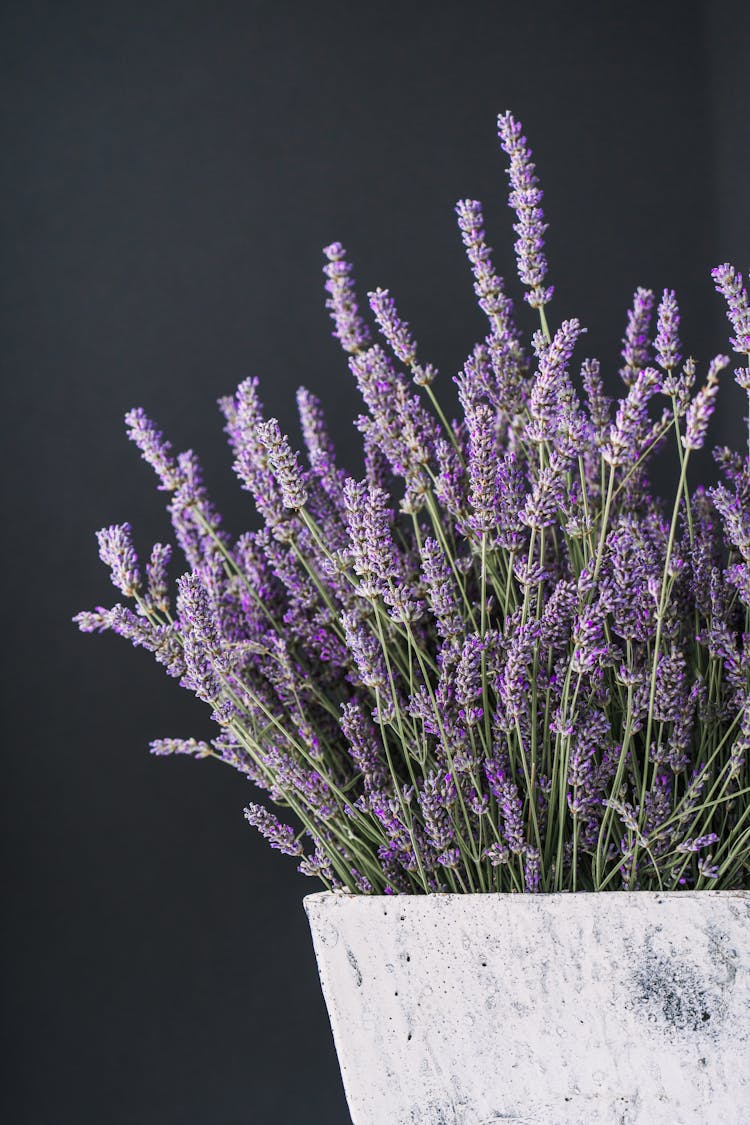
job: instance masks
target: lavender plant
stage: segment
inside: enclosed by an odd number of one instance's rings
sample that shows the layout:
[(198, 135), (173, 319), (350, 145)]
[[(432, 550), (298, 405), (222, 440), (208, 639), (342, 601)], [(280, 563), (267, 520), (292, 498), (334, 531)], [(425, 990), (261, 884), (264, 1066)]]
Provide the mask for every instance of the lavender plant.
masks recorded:
[[(676, 294), (637, 289), (624, 331), (619, 402), (608, 398), (596, 358), (575, 359), (585, 329), (573, 318), (551, 329), (541, 192), (521, 124), (507, 112), (498, 118), (499, 142), (507, 156), (518, 275), (540, 323), (527, 346), (486, 241), (480, 202), (464, 199), (455, 207), (477, 299), (489, 326), (456, 378), (461, 415), (448, 421), (433, 392), (439, 373), (423, 356), (387, 289), (369, 293), (372, 320), (359, 309), (350, 263), (338, 242), (325, 248), (326, 304), (365, 405), (356, 423), (363, 437), (365, 476), (356, 480), (337, 464), (320, 401), (303, 387), (297, 394), (305, 461), (263, 409), (254, 378), (220, 401), (238, 478), (256, 506), (260, 525), (234, 540), (223, 527), (191, 450), (177, 455), (142, 409), (127, 414), (128, 433), (166, 491), (175, 538), (189, 567), (170, 591), (170, 546), (156, 543), (142, 573), (127, 523), (99, 531), (100, 554), (125, 602), (76, 616), (83, 632), (111, 630), (153, 653), (169, 674), (208, 704), (220, 730), (210, 742), (160, 738), (152, 752), (217, 758), (245, 774), (291, 822), (258, 803), (248, 804), (246, 818), (271, 844), (329, 887), (364, 893), (398, 893), (713, 888), (746, 887), (750, 863), (750, 457), (724, 448), (715, 451), (723, 482), (711, 488), (691, 484), (691, 455), (704, 445), (726, 356), (716, 355), (698, 387), (696, 361), (682, 359)], [(734, 378), (750, 395), (750, 305), (741, 275), (728, 263), (712, 271), (732, 328), (731, 348), (745, 359)], [(665, 444), (675, 452), (679, 478), (673, 503), (662, 502), (649, 477), (653, 456)]]

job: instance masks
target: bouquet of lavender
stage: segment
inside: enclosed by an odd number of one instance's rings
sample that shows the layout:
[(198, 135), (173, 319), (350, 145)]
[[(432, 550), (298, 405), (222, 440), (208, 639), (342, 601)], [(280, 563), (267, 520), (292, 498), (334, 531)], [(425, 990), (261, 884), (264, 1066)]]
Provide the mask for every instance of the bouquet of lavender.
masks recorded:
[[(152, 652), (169, 674), (207, 703), (221, 730), (211, 742), (161, 738), (151, 751), (218, 758), (247, 775), (293, 823), (252, 802), (247, 821), (324, 885), (365, 894), (745, 887), (750, 869), (750, 458), (725, 448), (714, 452), (724, 481), (709, 489), (690, 485), (690, 457), (704, 442), (726, 356), (716, 355), (696, 390), (696, 362), (680, 357), (678, 306), (670, 290), (658, 302), (653, 340), (654, 294), (638, 288), (624, 333), (619, 401), (609, 400), (595, 358), (572, 362), (584, 328), (573, 318), (550, 330), (541, 189), (520, 123), (507, 112), (497, 122), (508, 165), (518, 275), (541, 325), (525, 346), (503, 281), (493, 269), (479, 202), (464, 199), (455, 207), (477, 298), (490, 327), (455, 379), (462, 415), (449, 421), (432, 393), (438, 371), (423, 360), (387, 289), (368, 294), (380, 342), (358, 308), (350, 263), (338, 242), (326, 248), (326, 303), (366, 408), (356, 423), (364, 441), (364, 478), (356, 480), (338, 466), (319, 400), (303, 388), (297, 393), (306, 466), (274, 419), (265, 420), (255, 378), (220, 402), (238, 477), (255, 502), (262, 526), (233, 540), (223, 528), (192, 451), (177, 454), (140, 408), (127, 414), (128, 432), (168, 493), (175, 537), (188, 563), (172, 601), (167, 574), (172, 547), (156, 543), (142, 577), (127, 523), (99, 531), (100, 554), (127, 604), (81, 613), (74, 619), (85, 633), (110, 629)], [(734, 377), (750, 393), (750, 304), (739, 273), (726, 263), (712, 272), (733, 329), (731, 347), (749, 361)], [(680, 479), (670, 506), (657, 496), (647, 474), (654, 453), (666, 444), (676, 452)]]

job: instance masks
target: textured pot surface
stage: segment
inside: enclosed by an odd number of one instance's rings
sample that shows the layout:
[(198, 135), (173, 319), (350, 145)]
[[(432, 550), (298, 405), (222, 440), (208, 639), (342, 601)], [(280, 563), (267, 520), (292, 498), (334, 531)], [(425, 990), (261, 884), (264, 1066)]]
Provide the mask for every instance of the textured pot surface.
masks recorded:
[(350, 1110), (355, 1125), (598, 1125), (748, 1125), (750, 1121), (750, 892), (706, 892), (531, 895), (450, 895), (375, 897), (325, 893), (307, 896), (305, 904)]

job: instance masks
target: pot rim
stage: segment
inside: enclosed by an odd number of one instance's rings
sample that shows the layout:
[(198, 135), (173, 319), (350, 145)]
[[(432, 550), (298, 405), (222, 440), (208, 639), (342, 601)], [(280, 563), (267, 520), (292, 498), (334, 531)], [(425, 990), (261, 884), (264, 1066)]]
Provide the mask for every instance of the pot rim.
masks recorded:
[(379, 895), (358, 893), (348, 890), (322, 891), (309, 893), (303, 897), (303, 903), (329, 901), (370, 901), (380, 904), (386, 903), (423, 902), (430, 900), (450, 900), (461, 901), (499, 899), (543, 902), (552, 900), (587, 899), (604, 899), (610, 903), (613, 896), (618, 896), (624, 900), (633, 901), (639, 898), (651, 902), (710, 898), (750, 900), (750, 889), (732, 889), (716, 890), (708, 888), (703, 890), (651, 891), (575, 891), (526, 893), (514, 892), (472, 892), (466, 893), (436, 892), (412, 894)]

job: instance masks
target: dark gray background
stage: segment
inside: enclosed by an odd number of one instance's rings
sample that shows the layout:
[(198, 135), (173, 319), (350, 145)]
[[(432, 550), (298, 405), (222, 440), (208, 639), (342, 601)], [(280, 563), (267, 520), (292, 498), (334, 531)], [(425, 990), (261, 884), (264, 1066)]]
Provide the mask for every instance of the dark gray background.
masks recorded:
[[(272, 1122), (335, 1125), (347, 1116), (301, 903), (310, 885), (245, 827), (241, 810), (250, 793), (240, 777), (214, 764), (153, 760), (145, 751), (149, 737), (211, 733), (203, 709), (123, 641), (78, 635), (68, 620), (79, 609), (114, 600), (92, 536), (102, 524), (130, 519), (142, 549), (169, 532), (152, 477), (124, 436), (121, 416), (136, 403), (154, 414), (179, 448), (196, 447), (233, 531), (253, 519), (248, 499), (233, 482), (215, 401), (250, 373), (261, 376), (268, 409), (292, 426), (293, 389), (303, 381), (325, 399), (345, 461), (357, 467), (356, 396), (323, 312), (320, 247), (340, 238), (355, 259), (361, 289), (389, 284), (447, 383), (482, 330), (451, 207), (461, 195), (483, 198), (499, 269), (513, 273), (512, 236), (494, 115), (509, 106), (524, 120), (546, 194), (549, 258), (557, 290), (550, 319), (579, 314), (590, 329), (587, 347), (615, 370), (625, 310), (636, 284), (678, 288), (688, 348), (702, 360), (727, 345), (722, 311), (707, 274), (728, 257), (742, 268), (750, 262), (748, 49), (750, 20), (732, 3), (385, 3), (25, 3), (0, 7), (3, 445), (4, 584), (3, 589), (3, 972), (1, 1117), (14, 1125), (243, 1125)], [(741, 440), (742, 395), (728, 384), (713, 435)]]

